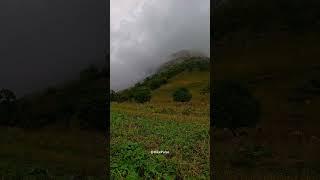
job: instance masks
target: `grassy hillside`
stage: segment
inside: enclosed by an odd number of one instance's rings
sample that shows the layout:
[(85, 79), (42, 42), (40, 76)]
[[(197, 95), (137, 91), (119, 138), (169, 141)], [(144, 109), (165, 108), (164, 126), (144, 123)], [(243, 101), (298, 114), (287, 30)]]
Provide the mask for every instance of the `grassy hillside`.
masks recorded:
[[(166, 83), (157, 88), (152, 91), (152, 97), (150, 101), (142, 104), (131, 101), (121, 102), (112, 102), (111, 107), (111, 170), (114, 178), (134, 177), (135, 178), (158, 178), (162, 177), (171, 179), (191, 177), (199, 179), (209, 179), (209, 94), (201, 93), (203, 89), (207, 89), (209, 82), (209, 71), (205, 70), (184, 70), (179, 72), (168, 78)], [(172, 93), (179, 87), (185, 87), (189, 89), (192, 94), (192, 100), (186, 103), (176, 102), (172, 101)], [(170, 151), (170, 154), (150, 154), (154, 150)], [(146, 78), (152, 81), (152, 77)], [(145, 80), (141, 84), (149, 82)], [(153, 77), (157, 77), (156, 73)]]
[(154, 90), (152, 94), (153, 98), (152, 98), (151, 102), (172, 102), (172, 94), (176, 89), (180, 87), (184, 87), (188, 88), (191, 92), (193, 96), (191, 102), (195, 102), (193, 103), (200, 102), (207, 103), (207, 105), (209, 100), (208, 96), (205, 96), (201, 95), (201, 91), (207, 87), (208, 87), (209, 83), (210, 72), (206, 71), (195, 71), (187, 72), (189, 71), (185, 71), (168, 80), (168, 83), (162, 86), (158, 89)]

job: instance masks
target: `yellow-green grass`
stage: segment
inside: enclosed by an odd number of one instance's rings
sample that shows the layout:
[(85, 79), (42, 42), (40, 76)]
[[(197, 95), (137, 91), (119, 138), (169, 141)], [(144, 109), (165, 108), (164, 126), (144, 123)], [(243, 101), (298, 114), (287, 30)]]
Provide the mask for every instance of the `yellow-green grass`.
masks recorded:
[[(143, 104), (132, 102), (116, 103), (112, 103), (112, 111), (121, 112), (125, 112), (133, 116), (137, 115), (149, 118), (156, 118), (166, 120), (171, 120), (185, 122), (194, 122), (200, 124), (204, 124), (209, 125), (210, 119), (210, 107), (209, 105), (210, 97), (209, 93), (205, 94), (200, 93), (202, 89), (209, 85), (209, 72), (203, 71), (197, 71), (187, 72), (188, 71), (181, 73), (176, 76), (168, 81), (168, 83), (164, 85), (152, 92), (152, 96), (151, 101)], [(174, 102), (172, 97), (172, 93), (179, 87), (185, 87), (191, 91), (192, 97), (191, 101), (186, 103)]]
[(168, 83), (153, 91), (152, 96), (151, 102), (158, 103), (170, 103), (173, 101), (172, 98), (172, 94), (177, 88), (184, 87), (188, 89), (191, 93), (193, 98), (192, 98), (191, 102), (195, 103), (198, 105), (205, 105), (209, 103), (209, 96), (204, 96), (200, 94), (201, 90), (209, 85), (210, 73), (207, 71), (190, 71), (192, 72), (185, 71), (172, 78), (168, 80)]
[(17, 128), (4, 127), (0, 127), (0, 174), (5, 177), (8, 176), (26, 176), (36, 169), (40, 169), (48, 172), (52, 176), (78, 176), (76, 175), (101, 177), (105, 175), (106, 154), (105, 153), (106, 145), (104, 136), (100, 133), (79, 130), (61, 129), (53, 128), (53, 127), (36, 130), (29, 130)]
[(191, 122), (199, 124), (204, 124), (209, 125), (209, 105), (200, 105), (189, 103), (165, 103), (167, 104), (161, 103), (147, 103), (143, 104), (131, 103), (112, 103), (112, 112), (124, 112), (133, 116), (141, 116), (146, 118), (155, 119), (153, 118), (161, 119), (167, 121), (187, 122)]

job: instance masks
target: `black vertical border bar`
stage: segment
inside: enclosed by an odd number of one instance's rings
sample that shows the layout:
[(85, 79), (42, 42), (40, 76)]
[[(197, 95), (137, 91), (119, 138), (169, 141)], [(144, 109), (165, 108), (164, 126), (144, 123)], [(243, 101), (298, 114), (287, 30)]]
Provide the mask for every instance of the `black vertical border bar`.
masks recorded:
[(213, 92), (214, 72), (214, 59), (216, 58), (215, 54), (214, 28), (215, 28), (214, 23), (214, 12), (216, 1), (217, 0), (213, 0), (211, 1), (210, 2), (210, 126), (209, 130), (210, 144), (210, 178), (211, 180), (215, 179), (215, 175), (214, 166), (215, 168), (214, 159), (214, 153), (213, 130)]
[(106, 102), (107, 106), (106, 111), (106, 118), (103, 120), (106, 121), (106, 149), (104, 149), (104, 151), (106, 154), (106, 166), (104, 167), (106, 172), (106, 179), (111, 179), (109, 178), (110, 176), (110, 0), (104, 0), (105, 2), (105, 33), (104, 31), (105, 39), (105, 57), (107, 69), (107, 77), (108, 81), (106, 93)]

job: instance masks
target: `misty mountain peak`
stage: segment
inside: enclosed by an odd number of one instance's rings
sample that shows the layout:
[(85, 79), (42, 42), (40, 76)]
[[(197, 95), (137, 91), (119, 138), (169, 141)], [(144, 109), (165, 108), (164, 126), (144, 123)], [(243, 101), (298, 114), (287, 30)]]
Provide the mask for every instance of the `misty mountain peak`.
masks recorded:
[(181, 58), (199, 57), (203, 57), (207, 56), (203, 53), (198, 51), (192, 50), (188, 50), (184, 49), (179, 51), (178, 51), (174, 53), (169, 56), (169, 60)]
[(178, 51), (170, 55), (169, 56), (167, 59), (166, 63), (165, 63), (158, 68), (157, 72), (164, 70), (171, 66), (193, 58), (199, 58), (199, 60), (204, 60), (209, 58), (203, 53), (198, 51), (192, 50), (187, 50), (183, 49), (183, 50)]

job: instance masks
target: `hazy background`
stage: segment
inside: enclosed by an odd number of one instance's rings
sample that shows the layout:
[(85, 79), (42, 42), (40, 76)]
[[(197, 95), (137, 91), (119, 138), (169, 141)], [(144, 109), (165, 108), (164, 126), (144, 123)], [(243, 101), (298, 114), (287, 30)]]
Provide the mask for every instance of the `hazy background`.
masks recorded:
[(12, 90), (19, 95), (32, 92), (39, 89), (65, 81), (70, 79), (77, 78), (80, 70), (93, 63), (102, 64), (105, 60), (105, 40), (106, 28), (106, 13), (106, 1), (80, 0), (31, 0), (27, 1), (23, 0), (0, 0), (0, 7), (0, 88), (7, 88)]
[(123, 89), (133, 84), (147, 75), (160, 65), (165, 62), (168, 55), (183, 49), (191, 49), (203, 52), (209, 56), (210, 46), (210, 0), (118, 0), (110, 0), (111, 9), (110, 20), (110, 39), (110, 54), (111, 88), (115, 90)]

